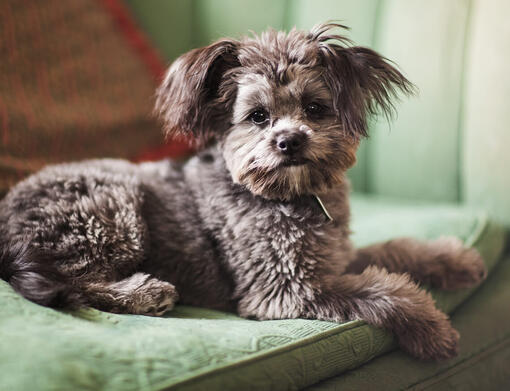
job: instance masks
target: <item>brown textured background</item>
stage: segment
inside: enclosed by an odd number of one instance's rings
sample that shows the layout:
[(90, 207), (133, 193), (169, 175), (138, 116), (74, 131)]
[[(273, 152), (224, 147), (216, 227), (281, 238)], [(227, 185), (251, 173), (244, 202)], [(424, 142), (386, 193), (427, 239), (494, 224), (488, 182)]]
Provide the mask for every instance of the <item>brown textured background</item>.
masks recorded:
[(79, 0), (65, 1), (51, 0), (39, 1), (1, 0), (0, 8), (0, 193), (29, 173), (49, 163), (103, 156), (134, 158), (160, 143), (162, 139), (159, 126), (151, 116), (155, 80), (147, 65), (122, 33), (104, 2), (93, 0)]

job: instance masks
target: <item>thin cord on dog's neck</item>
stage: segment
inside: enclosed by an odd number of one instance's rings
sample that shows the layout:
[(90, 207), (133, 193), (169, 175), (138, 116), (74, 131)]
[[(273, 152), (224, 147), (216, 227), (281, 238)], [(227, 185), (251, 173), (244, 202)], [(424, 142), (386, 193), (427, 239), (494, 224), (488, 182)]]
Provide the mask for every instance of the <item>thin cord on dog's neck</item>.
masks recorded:
[(333, 220), (332, 216), (331, 216), (323, 203), (320, 198), (316, 195), (314, 195), (319, 205), (329, 221), (333, 221)]

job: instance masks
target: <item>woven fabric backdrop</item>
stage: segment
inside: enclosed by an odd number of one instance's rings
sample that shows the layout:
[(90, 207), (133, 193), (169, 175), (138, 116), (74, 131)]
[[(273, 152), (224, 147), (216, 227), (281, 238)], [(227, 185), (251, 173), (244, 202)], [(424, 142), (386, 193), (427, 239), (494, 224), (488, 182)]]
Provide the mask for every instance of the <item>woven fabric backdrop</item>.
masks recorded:
[(122, 4), (117, 0), (29, 1), (1, 0), (0, 8), (0, 194), (17, 181), (46, 164), (95, 157), (149, 158), (168, 153), (175, 155), (184, 152), (183, 145), (172, 144), (172, 148), (158, 149), (163, 140), (159, 125), (151, 116), (153, 96), (157, 81), (164, 69), (164, 65), (132, 21)]

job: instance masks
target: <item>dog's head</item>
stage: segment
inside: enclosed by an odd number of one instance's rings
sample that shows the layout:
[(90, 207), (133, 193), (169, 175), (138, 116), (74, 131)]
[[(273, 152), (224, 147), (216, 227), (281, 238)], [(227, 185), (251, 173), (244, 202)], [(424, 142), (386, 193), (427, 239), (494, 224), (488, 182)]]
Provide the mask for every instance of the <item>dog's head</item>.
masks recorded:
[(287, 200), (300, 195), (320, 193), (343, 180), (345, 171), (355, 163), (355, 155), (360, 139), (367, 136), (367, 119), (379, 111), (390, 117), (393, 110), (392, 100), (399, 90), (409, 94), (414, 87), (390, 62), (371, 49), (352, 46), (347, 38), (329, 33), (332, 28), (344, 28), (337, 24), (318, 25), (309, 33), (293, 30), (287, 34), (270, 30), (257, 37), (240, 40), (221, 40), (207, 47), (193, 50), (177, 59), (169, 69), (157, 94), (156, 109), (163, 118), (167, 134), (187, 133), (201, 139), (216, 138), (222, 147), (226, 164), (235, 182), (243, 185), (253, 193), (267, 198)]

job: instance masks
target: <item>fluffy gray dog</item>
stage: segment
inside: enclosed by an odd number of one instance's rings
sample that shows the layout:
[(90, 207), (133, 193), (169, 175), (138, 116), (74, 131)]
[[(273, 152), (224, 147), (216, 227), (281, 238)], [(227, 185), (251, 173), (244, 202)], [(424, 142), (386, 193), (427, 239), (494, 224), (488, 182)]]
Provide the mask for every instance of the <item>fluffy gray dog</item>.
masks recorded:
[(367, 135), (367, 117), (380, 110), (388, 115), (393, 111), (391, 101), (399, 90), (410, 94), (413, 85), (388, 61), (370, 49), (352, 46), (346, 38), (329, 31), (341, 25), (327, 24), (316, 27), (310, 33), (293, 30), (288, 34), (272, 31), (238, 41), (227, 39), (185, 54), (173, 63), (158, 91), (156, 108), (164, 120), (167, 134), (183, 132), (202, 140), (216, 140), (215, 144), (184, 164), (167, 161), (139, 164), (115, 160), (96, 160), (48, 167), (15, 186), (0, 204), (0, 273), (17, 291), (35, 303), (57, 307), (91, 306), (105, 311), (158, 316), (171, 309), (179, 297), (180, 303), (238, 312), (241, 316), (259, 319), (310, 318), (341, 322), (357, 318), (392, 331), (404, 350), (421, 359), (447, 359), (456, 354), (458, 335), (445, 314), (436, 309), (432, 297), (418, 286), (416, 281), (447, 289), (465, 288), (480, 282), (485, 274), (483, 261), (475, 250), (463, 248), (459, 240), (449, 237), (425, 243), (406, 238), (355, 250), (349, 239), (348, 183), (344, 172), (354, 164), (359, 140)]

